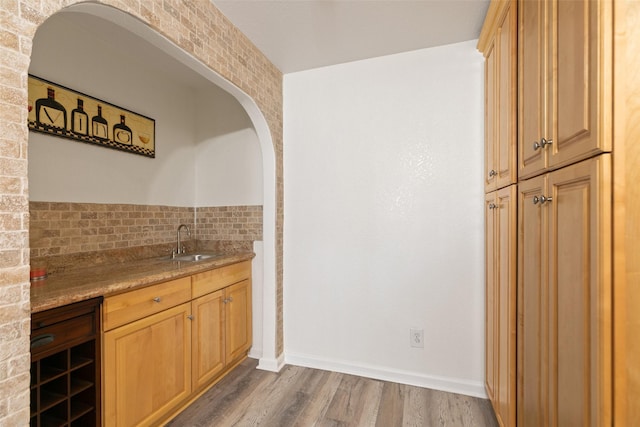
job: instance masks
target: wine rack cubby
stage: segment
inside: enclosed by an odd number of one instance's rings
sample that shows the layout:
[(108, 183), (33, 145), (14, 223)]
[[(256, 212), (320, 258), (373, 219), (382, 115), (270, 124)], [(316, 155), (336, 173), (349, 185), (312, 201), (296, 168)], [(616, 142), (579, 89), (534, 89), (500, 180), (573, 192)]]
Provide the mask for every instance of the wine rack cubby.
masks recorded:
[(98, 298), (38, 313), (32, 314), (31, 353), (31, 427), (88, 427), (100, 425), (100, 373), (99, 310), (102, 299)]

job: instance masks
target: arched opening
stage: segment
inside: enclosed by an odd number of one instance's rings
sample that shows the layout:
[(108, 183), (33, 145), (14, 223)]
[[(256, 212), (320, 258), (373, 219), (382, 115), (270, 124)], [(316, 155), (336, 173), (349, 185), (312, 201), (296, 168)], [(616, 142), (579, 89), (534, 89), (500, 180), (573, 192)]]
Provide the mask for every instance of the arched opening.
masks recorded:
[[(67, 37), (73, 37), (74, 24), (85, 22), (84, 32), (89, 28), (100, 32), (93, 47), (85, 40), (74, 45), (79, 51), (70, 51), (63, 45), (50, 44), (43, 55), (38, 44), (38, 34), (35, 39), (30, 72), (121, 106), (135, 109), (147, 102), (167, 103), (170, 98), (178, 104), (162, 110), (164, 125), (157, 124), (156, 132), (166, 132), (165, 156), (160, 156), (141, 165), (140, 160), (129, 154), (73, 143), (58, 144), (49, 140), (49, 147), (30, 158), (30, 179), (33, 183), (49, 181), (50, 188), (56, 187), (61, 190), (73, 185), (73, 175), (82, 174), (90, 180), (96, 191), (107, 195), (102, 199), (92, 199), (86, 185), (73, 201), (129, 203), (210, 205), (220, 203), (239, 203), (254, 204), (259, 197), (263, 214), (263, 240), (254, 246), (259, 262), (254, 273), (254, 292), (260, 299), (254, 310), (256, 348), (251, 355), (260, 358), (260, 368), (274, 370), (278, 368), (276, 357), (276, 301), (275, 246), (276, 200), (275, 155), (270, 131), (264, 116), (252, 98), (244, 92), (138, 19), (115, 8), (93, 3), (81, 3), (67, 8), (50, 18), (40, 28), (62, 18), (68, 30)], [(200, 119), (207, 123), (205, 109), (213, 106), (224, 113), (224, 108), (205, 99), (209, 95), (225, 99), (228, 104), (232, 120), (227, 121), (229, 133), (247, 132), (242, 114), (249, 123), (260, 149), (261, 187), (259, 196), (253, 187), (255, 179), (245, 185), (246, 195), (234, 201), (232, 196), (221, 191), (211, 197), (202, 181), (219, 178), (206, 165), (191, 163), (194, 171), (188, 170), (190, 159), (206, 156), (214, 138), (219, 145), (222, 138), (208, 133), (207, 125), (191, 131), (185, 121)], [(68, 153), (64, 164), (56, 165), (70, 172), (65, 176), (31, 176), (31, 165), (34, 169), (51, 158), (47, 153)], [(126, 105), (129, 101), (125, 96), (135, 96), (123, 76), (136, 74), (139, 83), (143, 72), (148, 72), (146, 99), (131, 100), (137, 107)], [(99, 164), (83, 164), (81, 160), (90, 158), (92, 153), (110, 157), (112, 168), (100, 168)], [(173, 79), (183, 79), (185, 87), (178, 90), (161, 85)], [(125, 194), (119, 194), (127, 183), (119, 180), (122, 176), (137, 177)], [(119, 60), (137, 55), (137, 65), (128, 61), (110, 62), (114, 54)], [(108, 82), (116, 71), (120, 73), (121, 87)], [(190, 132), (191, 144), (181, 144), (182, 131)], [(53, 67), (54, 62), (62, 60), (69, 62), (63, 67)], [(150, 95), (155, 84), (156, 90), (165, 92), (155, 97)], [(235, 138), (225, 138), (222, 143), (229, 147)], [(86, 86), (96, 81), (97, 94)], [(230, 177), (228, 182), (215, 182), (219, 186), (227, 185), (237, 177)], [(131, 174), (119, 173), (124, 168), (136, 169)], [(32, 195), (39, 197), (40, 188), (33, 186)], [(243, 150), (230, 154), (238, 159)], [(195, 100), (195, 105), (189, 105), (189, 99)], [(243, 135), (236, 135), (235, 140), (241, 140)], [(187, 91), (195, 95), (190, 99)], [(148, 67), (141, 66), (146, 60)], [(46, 69), (48, 60), (51, 67)]]

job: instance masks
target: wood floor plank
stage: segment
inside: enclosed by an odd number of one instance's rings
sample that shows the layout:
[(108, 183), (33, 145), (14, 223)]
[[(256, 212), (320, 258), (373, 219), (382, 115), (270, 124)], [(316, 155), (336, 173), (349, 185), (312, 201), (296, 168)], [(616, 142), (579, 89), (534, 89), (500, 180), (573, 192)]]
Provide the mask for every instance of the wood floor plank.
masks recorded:
[(427, 400), (425, 396), (424, 389), (416, 387), (409, 387), (405, 395), (403, 411), (403, 427), (419, 427), (428, 426), (427, 422), (428, 416), (428, 409)]
[[(323, 419), (329, 422), (335, 421), (341, 425), (374, 425), (375, 417), (375, 413), (379, 403), (382, 391), (383, 384), (378, 381), (350, 375), (343, 375), (342, 381), (335, 394)], [(368, 417), (372, 420), (370, 422), (366, 421)]]
[(402, 385), (395, 383), (385, 382), (384, 385), (376, 421), (376, 427), (393, 427), (402, 426), (404, 407), (404, 391)]
[(167, 425), (173, 427), (350, 427), (427, 427), (431, 426), (476, 427), (497, 427), (491, 406), (487, 400), (461, 395), (332, 372), (294, 366), (287, 366), (279, 373), (256, 370), (256, 360), (247, 359), (218, 384), (205, 393), (187, 409)]
[(309, 400), (297, 416), (293, 426), (298, 427), (303, 427), (315, 425), (319, 420), (323, 419), (338, 388), (342, 379), (342, 374), (334, 372), (322, 371), (317, 371), (321, 373), (319, 378), (318, 387), (311, 395)]
[(271, 416), (265, 420), (265, 425), (271, 425), (294, 426), (299, 424), (299, 419), (306, 409), (312, 402), (314, 397), (328, 378), (328, 373), (323, 371), (302, 368), (298, 367), (294, 368), (303, 371), (303, 375), (299, 376), (297, 387), (288, 393), (283, 393), (280, 401), (277, 410), (272, 412)]
[(261, 396), (262, 404), (250, 407), (239, 421), (242, 425), (269, 425), (268, 420), (272, 418), (271, 425), (286, 425), (281, 423), (280, 418), (290, 415), (288, 414), (283, 414), (283, 409), (291, 399), (295, 398), (303, 383), (313, 374), (308, 370), (293, 366), (287, 366), (281, 372), (277, 380), (270, 385)]

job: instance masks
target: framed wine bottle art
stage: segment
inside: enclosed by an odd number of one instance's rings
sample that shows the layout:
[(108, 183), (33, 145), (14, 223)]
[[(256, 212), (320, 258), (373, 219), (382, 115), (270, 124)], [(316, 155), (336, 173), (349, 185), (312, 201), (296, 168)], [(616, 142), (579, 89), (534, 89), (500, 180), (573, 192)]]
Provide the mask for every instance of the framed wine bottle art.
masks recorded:
[(155, 158), (155, 120), (90, 96), (29, 74), (28, 81), (28, 126), (30, 130), (114, 149), (130, 152), (148, 157)]

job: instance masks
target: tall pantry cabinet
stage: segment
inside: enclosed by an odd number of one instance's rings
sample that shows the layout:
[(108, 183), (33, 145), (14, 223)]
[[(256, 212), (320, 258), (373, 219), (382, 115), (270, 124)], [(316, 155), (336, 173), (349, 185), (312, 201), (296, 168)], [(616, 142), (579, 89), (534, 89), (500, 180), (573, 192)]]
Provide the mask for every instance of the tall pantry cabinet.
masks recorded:
[[(632, 425), (640, 423), (640, 313), (640, 171), (640, 76), (640, 2), (575, 0), (492, 1), (477, 46), (486, 58), (486, 159), (488, 171), (496, 170), (489, 163), (495, 156), (501, 117), (510, 117), (512, 103), (499, 101), (501, 87), (512, 87), (517, 100), (514, 129), (517, 136), (509, 142), (518, 145), (511, 160), (517, 165), (516, 199), (504, 204), (489, 193), (501, 185), (491, 186), (485, 175), (487, 213), (486, 388), (500, 426), (579, 425), (583, 426)], [(515, 85), (496, 70), (507, 17), (512, 13), (517, 17), (515, 26), (517, 50), (510, 59), (518, 63)], [(511, 254), (500, 253), (501, 228), (495, 220), (497, 210), (514, 209), (517, 243), (508, 245)], [(516, 272), (506, 284), (500, 272), (506, 269)], [(515, 361), (499, 356), (513, 351)], [(500, 393), (503, 387), (515, 389), (515, 393)], [(515, 306), (515, 316), (503, 316)], [(513, 378), (505, 383), (501, 378)]]
[(486, 373), (485, 386), (498, 420), (503, 425), (514, 425), (516, 413), (512, 403), (515, 399), (516, 349), (515, 333), (516, 309), (516, 207), (517, 203), (516, 190), (517, 171), (516, 166), (516, 106), (517, 10), (515, 0), (491, 3), (485, 28), (489, 28), (480, 44), (485, 57), (485, 180), (486, 284), (486, 319), (485, 328), (486, 342), (485, 361)]

